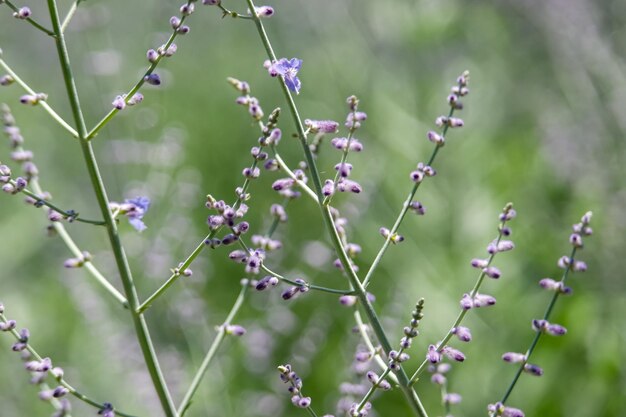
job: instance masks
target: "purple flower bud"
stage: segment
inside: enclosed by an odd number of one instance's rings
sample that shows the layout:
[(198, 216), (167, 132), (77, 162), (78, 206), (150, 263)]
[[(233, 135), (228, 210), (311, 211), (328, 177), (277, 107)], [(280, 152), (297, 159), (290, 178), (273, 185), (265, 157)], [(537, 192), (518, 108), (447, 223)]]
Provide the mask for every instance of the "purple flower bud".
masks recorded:
[(499, 403), (493, 404), (489, 404), (487, 408), (490, 413), (504, 417), (525, 417), (523, 412), (518, 409), (510, 407), (506, 407), (502, 404), (498, 402)]
[(122, 110), (126, 107), (126, 103), (124, 97), (121, 95), (119, 95), (113, 100), (112, 104), (114, 108), (118, 110)]
[(137, 92), (127, 101), (127, 105), (130, 106), (132, 106), (140, 103), (143, 101), (144, 97), (141, 93)]
[(367, 351), (360, 351), (362, 352), (357, 352), (355, 355), (355, 360), (358, 362), (368, 362), (372, 357), (371, 353)]
[(460, 305), (463, 310), (468, 310), (474, 307), (474, 303), (470, 295), (466, 293), (466, 295), (465, 293), (460, 301)]
[(384, 391), (387, 391), (391, 389), (392, 388), (390, 383), (386, 380), (383, 379), (379, 381), (378, 386), (378, 387)]
[(334, 183), (332, 180), (328, 179), (327, 180), (326, 179), (322, 188), (322, 194), (327, 197), (332, 195), (334, 192)]
[[(297, 396), (298, 400), (294, 402), (294, 406), (295, 405), (299, 408), (307, 408), (310, 406), (311, 402), (311, 398), (309, 397), (298, 397)], [(293, 398), (296, 398), (294, 396), (292, 399), (293, 402)]]
[(545, 329), (545, 332), (550, 335), (555, 336), (559, 336), (563, 335), (567, 333), (567, 329), (564, 327), (560, 325), (556, 324), (548, 324)]
[(447, 393), (444, 397), (443, 399), (444, 403), (452, 405), (454, 404), (458, 404), (461, 402), (462, 398), (460, 394), (456, 393)]
[(17, 11), (13, 13), (13, 16), (18, 19), (23, 19), (21, 20), (28, 19), (32, 14), (31, 9), (28, 7), (22, 7), (17, 10)]
[(463, 127), (464, 126), (464, 122), (462, 119), (458, 118), (450, 117), (447, 122), (448, 126), (451, 128)]
[(276, 180), (272, 185), (272, 188), (276, 191), (280, 191), (293, 186), (295, 182), (292, 178), (284, 178)]
[(69, 392), (70, 391), (66, 388), (62, 386), (57, 386), (53, 391), (52, 396), (55, 398), (60, 398), (68, 394)]
[(359, 193), (362, 191), (362, 187), (355, 181), (343, 178), (339, 178), (341, 179), (337, 182), (337, 190), (341, 192), (345, 192), (348, 191), (354, 193)]
[(422, 171), (418, 170), (415, 170), (410, 173), (410, 177), (412, 181), (416, 183), (420, 183), (423, 179), (424, 178), (424, 174)]
[(526, 356), (525, 355), (521, 353), (511, 352), (507, 352), (502, 355), (502, 359), (506, 362), (513, 363), (520, 363), (525, 361), (526, 360)]
[(379, 229), (379, 233), (386, 239), (389, 238), (390, 234), (390, 230), (384, 227), (382, 227)]
[(477, 308), (481, 307), (494, 305), (496, 303), (496, 299), (493, 296), (485, 294), (479, 294), (477, 293), (474, 297), (474, 307), (478, 307)]
[(572, 260), (567, 256), (563, 256), (558, 260), (557, 264), (559, 268), (563, 269), (567, 269), (570, 267), (570, 263)]
[(587, 264), (583, 261), (577, 261), (579, 260), (575, 261), (572, 270), (575, 272), (585, 272), (587, 269)]
[(9, 320), (5, 322), (0, 322), (0, 331), (10, 331), (14, 329), (15, 329), (17, 324), (15, 320)]
[(461, 326), (452, 329), (452, 333), (456, 335), (458, 339), (464, 342), (470, 342), (472, 338), (471, 333), (469, 328)]
[(288, 300), (292, 298), (300, 292), (300, 291), (299, 287), (295, 286), (293, 287), (291, 287), (283, 292), (281, 295), (281, 296), (284, 300)]
[(501, 273), (499, 269), (493, 266), (489, 266), (489, 267), (483, 269), (483, 273), (487, 276), (494, 279), (497, 279), (501, 277)]
[(402, 337), (400, 341), (400, 345), (402, 349), (409, 349), (411, 346), (412, 342), (412, 338), (408, 337), (404, 336), (406, 337)]
[(190, 2), (186, 3), (185, 3), (180, 7), (180, 11), (183, 16), (188, 16), (194, 12), (195, 8), (195, 7), (194, 3)]
[(446, 383), (446, 377), (443, 375), (439, 373), (434, 373), (431, 377), (431, 382), (438, 385), (442, 385)]
[(14, 79), (11, 75), (7, 74), (6, 74), (0, 77), (0, 85), (3, 86), (8, 86), (12, 84), (15, 80)]
[(428, 350), (426, 357), (430, 363), (437, 363), (441, 361), (441, 353), (437, 351), (437, 349), (435, 345), (429, 345)]
[(334, 168), (339, 172), (340, 176), (345, 178), (349, 176), (353, 167), (351, 163), (343, 162), (345, 163), (340, 163), (336, 164)]
[(156, 50), (152, 49), (149, 49), (146, 53), (146, 58), (147, 58), (149, 62), (153, 63), (156, 62), (159, 56), (159, 55)]
[(229, 258), (234, 261), (237, 262), (245, 263), (247, 261), (248, 257), (249, 254), (242, 250), (234, 250), (229, 254)]
[(445, 141), (444, 137), (440, 135), (433, 131), (428, 131), (427, 136), (428, 140), (438, 145), (438, 146), (442, 146), (445, 142)]
[(339, 297), (339, 301), (341, 305), (348, 306), (352, 306), (356, 304), (357, 300), (358, 300), (356, 296), (348, 295), (343, 295)]
[(409, 205), (409, 209), (419, 215), (424, 215), (426, 210), (426, 208), (418, 201), (412, 201)]
[(543, 372), (542, 368), (536, 365), (527, 363), (524, 366), (524, 372), (528, 373), (535, 376), (542, 376)]
[(570, 235), (569, 241), (574, 247), (578, 248), (582, 248), (583, 246), (582, 238), (581, 238), (580, 234), (576, 233), (574, 233)]
[(232, 233), (224, 236), (221, 241), (221, 244), (225, 246), (235, 243), (239, 238), (236, 234), (232, 234)]
[(268, 145), (277, 145), (280, 141), (282, 134), (281, 130), (277, 128), (276, 128), (271, 131), (269, 136), (267, 137), (267, 141)]
[(442, 353), (451, 359), (461, 362), (465, 360), (465, 356), (461, 351), (448, 346), (446, 346), (442, 351)]
[(221, 4), (221, 0), (203, 0), (203, 4), (206, 5), (216, 5)]
[(161, 80), (158, 74), (154, 73), (150, 73), (152, 74), (149, 74), (144, 77), (144, 81), (149, 84), (157, 86), (161, 84)]
[(241, 336), (245, 334), (246, 333), (246, 329), (242, 326), (238, 325), (227, 325), (225, 328), (225, 333), (231, 335), (237, 336)]
[(487, 259), (482, 259), (474, 258), (473, 260), (472, 258), (471, 265), (472, 267), (482, 269), (487, 267), (489, 263), (489, 260)]
[(503, 252), (512, 250), (515, 246), (513, 242), (509, 240), (501, 240), (497, 245), (497, 251), (499, 252)]
[(268, 6), (261, 6), (259, 7), (255, 7), (255, 13), (257, 17), (262, 18), (266, 18), (270, 17), (274, 15), (274, 10), (272, 7)]
[(316, 120), (306, 119), (303, 124), (313, 133), (334, 133), (337, 131), (339, 123), (329, 120)]
[(245, 178), (252, 179), (258, 178), (260, 175), (260, 170), (257, 166), (253, 168), (247, 167), (243, 169), (242, 174)]
[(366, 375), (367, 379), (373, 384), (375, 384), (378, 382), (379, 378), (379, 377), (376, 373), (372, 371), (368, 371)]

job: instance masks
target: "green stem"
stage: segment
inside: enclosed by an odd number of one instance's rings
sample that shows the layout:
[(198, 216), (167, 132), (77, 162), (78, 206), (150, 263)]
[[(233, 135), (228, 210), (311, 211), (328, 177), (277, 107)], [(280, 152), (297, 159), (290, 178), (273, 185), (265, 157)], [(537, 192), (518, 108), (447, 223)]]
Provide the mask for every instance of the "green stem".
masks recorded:
[[(37, 106), (40, 106), (62, 127), (70, 133), (73, 137), (77, 138), (78, 134), (74, 128), (72, 127), (60, 116), (44, 101), (40, 101)], [(27, 92), (32, 95), (38, 94), (17, 75), (5, 61), (0, 58), (0, 65), (15, 81), (19, 85)]]
[(178, 408), (178, 414), (182, 417), (190, 406), (192, 398), (197, 390), (202, 379), (207, 370), (210, 363), (226, 335), (226, 329), (231, 323), (242, 306), (249, 288), (249, 283), (244, 283), (237, 298), (223, 324), (218, 328), (216, 336), (193, 379), (192, 382)]
[[(395, 235), (410, 207), (410, 205), (421, 183), (422, 182), (418, 182), (413, 185), (413, 187), (404, 203), (399, 214), (390, 231), (388, 236), (376, 256), (365, 276), (363, 284), (366, 288), (369, 285), (374, 273), (382, 259), (391, 242), (391, 238)], [(431, 167), (442, 145), (436, 145), (426, 165)], [(449, 126), (445, 125), (441, 135), (445, 137)], [(454, 108), (451, 108), (448, 118), (452, 116), (454, 112)]]
[[(359, 333), (365, 344), (372, 356), (379, 366), (383, 371), (388, 369), (388, 365), (382, 358), (378, 349), (375, 348), (367, 332), (366, 327), (357, 308), (354, 308), (354, 316), (357, 326)], [(399, 385), (397, 377), (393, 374), (389, 374), (388, 377), (394, 384)]]
[[(525, 360), (521, 362), (520, 366), (505, 393), (501, 401), (502, 405), (506, 402), (513, 390), (524, 369), (524, 368), (537, 345), (540, 338), (543, 333), (541, 331), (537, 331), (530, 345), (525, 354)], [(560, 293), (559, 291), (555, 291), (545, 312), (543, 318), (543, 319), (548, 321)], [(574, 247), (569, 258), (569, 266), (565, 269), (560, 282), (565, 282), (574, 263), (574, 259), (577, 249), (578, 248)]]
[[(85, 219), (78, 216), (78, 213), (71, 211), (66, 211), (41, 198), (40, 198), (38, 194), (27, 189), (21, 190), (21, 192), (35, 200), (34, 204), (37, 206), (44, 205), (48, 207), (54, 211), (62, 215), (66, 218), (70, 218), (72, 222), (73, 221), (81, 222), (96, 225), (105, 225), (105, 221), (93, 220)], [(11, 183), (15, 183), (12, 180)]]
[[(351, 285), (356, 291), (356, 295), (359, 300), (382, 347), (386, 354), (391, 350), (391, 346), (374, 309), (368, 298), (365, 290), (353, 269), (334, 224), (329, 207), (322, 204), (323, 198), (321, 180), (311, 151), (308, 145), (306, 133), (293, 98), (282, 77), (277, 77), (293, 118), (312, 178), (322, 216), (334, 247), (347, 275)], [(426, 417), (427, 414), (419, 398), (409, 383), (409, 378), (401, 368), (397, 376), (401, 389), (413, 411), (421, 417)], [(260, 19), (253, 12), (253, 20), (270, 60), (276, 61), (276, 56)], [(256, 10), (253, 0), (246, 0), (250, 10)]]
[[(46, 28), (42, 25), (40, 24), (32, 18), (28, 17), (30, 18), (24, 19), (24, 20), (31, 24), (33, 26), (47, 35), (53, 37), (55, 36), (55, 33)], [(18, 12), (19, 8), (14, 5), (10, 0), (4, 0), (4, 3), (11, 9), (15, 12)]]
[[(461, 324), (464, 318), (470, 310), (461, 309), (456, 319), (445, 336), (437, 346), (437, 352), (442, 352), (445, 347), (454, 334), (453, 330)], [(486, 275), (483, 268), (481, 271), (472, 289), (469, 294), (472, 299), (476, 296), (483, 282)], [(414, 384), (418, 381), (419, 377), (429, 363), (428, 359), (424, 359), (423, 361), (411, 377), (410, 383)], [(497, 245), (501, 240), (503, 236), (502, 231), (506, 223), (506, 219), (500, 223), (498, 238), (497, 236), (495, 243)], [(491, 265), (493, 260), (498, 252), (495, 252), (488, 257), (487, 268)]]
[(76, 0), (72, 5), (61, 25), (61, 31), (63, 34), (66, 30), (70, 22), (77, 10), (78, 6), (83, 0)]
[(91, 144), (87, 139), (87, 130), (73, 76), (65, 39), (61, 29), (56, 0), (47, 0), (50, 15), (56, 39), (56, 44), (67, 93), (79, 136), (79, 140), (89, 175), (102, 215), (107, 226), (107, 232), (129, 305), (137, 339), (142, 351), (144, 359), (164, 412), (167, 417), (177, 417), (176, 409), (166, 385), (164, 377), (160, 368), (158, 362), (145, 319), (142, 315), (136, 313), (136, 309), (139, 303), (133, 279), (117, 228), (117, 224), (109, 208), (109, 202), (104, 185)]
[[(73, 387), (64, 379), (58, 379), (59, 384), (63, 386), (74, 396), (80, 400), (99, 409), (104, 409), (104, 404), (91, 399), (78, 391)], [(34, 348), (30, 343), (27, 343), (26, 348), (25, 348), (31, 355), (34, 359), (38, 361), (42, 361), (42, 357)], [(13, 335), (17, 341), (21, 341), (21, 336), (17, 330), (14, 329), (9, 332)], [(116, 409), (115, 411), (116, 415), (123, 417), (134, 417)], [(3, 313), (0, 313), (0, 319), (3, 323), (7, 323), (8, 321), (6, 317)]]

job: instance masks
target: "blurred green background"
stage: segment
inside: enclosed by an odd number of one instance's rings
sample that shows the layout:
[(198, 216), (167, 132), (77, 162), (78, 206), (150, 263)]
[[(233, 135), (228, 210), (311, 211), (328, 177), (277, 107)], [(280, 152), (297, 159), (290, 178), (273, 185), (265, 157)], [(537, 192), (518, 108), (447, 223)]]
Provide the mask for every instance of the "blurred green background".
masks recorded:
[[(519, 214), (512, 224), (516, 250), (495, 258), (504, 275), (500, 281), (486, 282), (485, 291), (498, 297), (497, 306), (467, 316), (475, 340), (461, 347), (468, 359), (450, 372), (450, 390), (464, 395), (462, 404), (453, 408), (454, 416), (486, 415), (486, 404), (500, 399), (516, 369), (499, 360), (504, 351), (524, 351), (531, 340), (530, 320), (542, 315), (550, 296), (535, 283), (545, 276), (559, 277), (556, 258), (569, 252), (569, 228), (586, 210), (594, 210), (594, 232), (581, 255), (590, 270), (571, 279), (576, 295), (559, 300), (553, 320), (570, 329), (566, 337), (542, 339), (533, 362), (545, 367), (542, 379), (524, 375), (509, 402), (532, 416), (623, 416), (626, 404), (625, 339), (626, 294), (623, 273), (625, 269), (626, 133), (626, 2), (619, 0), (501, 0), (331, 1), (274, 0), (277, 14), (265, 24), (278, 56), (302, 58), (302, 92), (295, 99), (304, 118), (344, 120), (347, 110), (344, 98), (356, 93), (369, 117), (358, 135), (366, 151), (351, 156), (354, 177), (365, 187), (361, 195), (339, 195), (334, 201), (349, 220), (349, 238), (364, 248), (356, 263), (366, 270), (382, 242), (378, 227), (390, 227), (411, 185), (407, 174), (432, 151), (425, 135), (438, 115), (447, 112), (445, 98), (457, 75), (467, 68), (471, 73), (470, 95), (465, 99), (465, 129), (452, 131), (435, 165), (440, 174), (419, 189), (418, 199), (428, 208), (426, 217), (408, 216), (401, 229), (407, 241), (389, 250), (372, 285), (377, 308), (395, 344), (417, 298), (426, 298), (425, 318), (407, 369), (415, 369), (429, 344), (438, 341), (456, 316), (459, 297), (473, 285), (477, 273), (468, 265), (496, 235), (497, 214), (508, 200), (514, 202)], [(145, 220), (149, 228), (140, 235), (122, 221), (121, 228), (141, 298), (151, 294), (207, 233), (205, 194), (231, 201), (259, 133), (244, 109), (234, 104), (236, 93), (224, 80), (230, 76), (248, 81), (266, 113), (285, 104), (277, 84), (261, 66), (266, 54), (251, 22), (222, 18), (219, 9), (197, 4), (189, 35), (177, 38), (178, 54), (161, 62), (162, 87), (144, 87), (145, 102), (120, 114), (93, 140), (112, 201), (146, 194), (154, 202)], [(140, 416), (161, 416), (127, 315), (81, 270), (64, 270), (63, 261), (70, 255), (59, 238), (46, 238), (44, 214), (5, 194), (0, 199), (0, 298), (9, 317), (31, 330), (33, 346), (66, 370), (66, 379), (84, 393)], [(249, 329), (244, 338), (225, 340), (201, 387), (188, 416), (298, 416), (306, 413), (293, 407), (274, 367), (289, 362), (304, 380), (304, 389), (319, 414), (334, 413), (342, 382), (359, 382), (350, 365), (360, 339), (352, 333), (353, 317), (332, 295), (312, 292), (286, 303), (277, 291), (252, 294), (236, 321)], [(88, 125), (93, 126), (111, 107), (111, 100), (134, 84), (146, 68), (145, 50), (163, 44), (169, 33), (168, 17), (178, 13), (179, 1), (140, 1), (84, 1), (66, 35)], [(180, 281), (146, 313), (173, 397), (179, 400), (238, 292), (244, 269), (227, 260), (228, 248), (204, 251), (192, 267), (195, 275)], [(40, 109), (18, 104), (23, 91), (15, 85), (0, 88), (0, 101), (9, 103), (40, 170), (42, 186), (53, 194), (56, 203), (91, 218), (100, 217), (78, 145)], [(317, 208), (304, 198), (289, 205), (290, 221), (277, 232), (286, 247), (267, 258), (268, 265), (288, 276), (339, 288), (347, 284), (335, 268)], [(53, 42), (0, 6), (0, 44), (7, 62), (66, 119), (71, 119)], [(51, 406), (38, 400), (6, 333), (0, 340), (0, 416), (43, 416), (52, 414)], [(95, 255), (94, 263), (120, 288), (104, 230), (79, 223), (67, 226), (81, 247)], [(269, 206), (281, 200), (269, 187), (278, 175), (266, 172), (253, 185), (248, 218), (253, 233), (263, 233), (269, 225)], [(401, 395), (396, 391), (376, 397), (373, 408), (378, 416), (410, 415)], [(286, 112), (280, 122), (284, 135), (279, 149), (293, 167), (303, 156)], [(443, 415), (438, 392), (426, 379), (417, 385), (431, 416)], [(320, 154), (320, 168), (329, 176), (340, 155), (326, 143)], [(46, 2), (32, 2), (33, 15), (48, 26)], [(95, 411), (72, 399), (76, 415), (95, 415)], [(225, 6), (245, 13), (245, 2), (225, 0)], [(5, 142), (0, 159), (9, 162), (9, 147)], [(72, 4), (60, 1), (63, 12)]]

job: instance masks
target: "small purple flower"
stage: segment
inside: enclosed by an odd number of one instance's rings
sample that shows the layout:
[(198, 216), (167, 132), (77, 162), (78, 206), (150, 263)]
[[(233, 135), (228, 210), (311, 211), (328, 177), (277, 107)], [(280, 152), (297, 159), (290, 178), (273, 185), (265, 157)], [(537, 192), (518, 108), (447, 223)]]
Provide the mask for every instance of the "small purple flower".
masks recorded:
[(150, 200), (146, 197), (137, 197), (133, 199), (126, 199), (121, 207), (123, 214), (125, 214), (129, 220), (129, 222), (137, 231), (141, 232), (147, 228), (147, 227), (142, 220), (143, 217), (148, 210), (150, 205)]
[(299, 94), (301, 83), (297, 76), (297, 74), (300, 69), (302, 64), (302, 60), (295, 58), (289, 60), (285, 58), (281, 58), (270, 66), (268, 70), (271, 76), (275, 76), (279, 75), (283, 76), (284, 82), (289, 89), (297, 94)]

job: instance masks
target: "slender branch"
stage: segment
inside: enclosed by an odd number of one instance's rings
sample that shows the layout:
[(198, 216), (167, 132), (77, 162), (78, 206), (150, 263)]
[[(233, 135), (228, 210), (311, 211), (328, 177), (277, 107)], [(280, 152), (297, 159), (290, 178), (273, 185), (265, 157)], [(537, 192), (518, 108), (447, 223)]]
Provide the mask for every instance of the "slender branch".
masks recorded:
[(280, 168), (285, 171), (290, 178), (294, 180), (299, 187), (310, 197), (317, 203), (319, 202), (317, 194), (305, 183), (302, 180), (298, 179), (294, 172), (291, 170), (278, 153), (275, 147), (276, 146), (272, 146), (272, 150), (274, 151), (274, 157), (278, 163)]
[[(105, 408), (104, 404), (96, 401), (79, 392), (73, 387), (63, 378), (59, 378), (58, 382), (68, 390), (70, 394), (71, 394), (80, 400), (99, 409), (103, 409)], [(42, 361), (42, 357), (34, 348), (30, 343), (27, 343), (25, 349), (38, 361)], [(21, 341), (21, 336), (17, 330), (14, 329), (9, 332), (15, 337), (16, 341)], [(134, 417), (130, 415), (115, 409), (116, 415), (123, 417)], [(0, 313), (0, 319), (3, 323), (7, 323), (8, 321), (6, 317), (3, 313)]]
[[(507, 401), (523, 371), (526, 364), (527, 364), (543, 333), (541, 331), (537, 331), (530, 345), (525, 354), (525, 358), (521, 363), (503, 397), (501, 403), (503, 404)], [(559, 291), (555, 291), (545, 312), (543, 318), (545, 320), (549, 320), (550, 316), (558, 298), (561, 293)], [(566, 281), (570, 270), (574, 264), (574, 258), (577, 251), (577, 247), (574, 247), (569, 257), (569, 266), (564, 271), (561, 280), (562, 284)]]
[[(70, 133), (73, 137), (77, 138), (78, 134), (75, 129), (71, 126), (60, 116), (44, 101), (41, 101), (37, 104), (40, 106), (62, 127)], [(19, 85), (27, 92), (32, 95), (38, 94), (32, 89), (27, 85), (11, 68), (4, 60), (0, 58), (0, 65), (15, 81)]]
[(176, 409), (166, 385), (149, 333), (145, 318), (135, 312), (139, 303), (133, 279), (117, 228), (117, 224), (109, 208), (109, 202), (104, 185), (91, 144), (87, 139), (87, 130), (72, 72), (70, 61), (64, 37), (61, 29), (56, 0), (47, 0), (50, 15), (56, 39), (56, 43), (59, 59), (72, 112), (79, 136), (81, 148), (87, 167), (90, 179), (103, 217), (107, 225), (107, 230), (109, 239), (130, 308), (137, 339), (141, 348), (147, 367), (164, 412), (167, 417), (177, 417)]
[(79, 7), (77, 6), (85, 0), (75, 0), (63, 21), (61, 25), (61, 32), (65, 32), (71, 20)]
[[(330, 234), (331, 240), (352, 287), (356, 290), (355, 294), (359, 300), (383, 349), (387, 355), (391, 349), (391, 346), (374, 309), (368, 298), (365, 290), (353, 269), (334, 224), (329, 207), (321, 204), (323, 198), (321, 180), (311, 151), (307, 142), (307, 136), (293, 98), (282, 77), (277, 77), (297, 129), (300, 142), (304, 152), (311, 175), (323, 219)], [(397, 376), (404, 395), (414, 412), (421, 417), (428, 416), (418, 396), (409, 384), (409, 378), (401, 368)], [(253, 13), (253, 20), (262, 42), (271, 61), (276, 61), (276, 57), (261, 20)], [(256, 10), (253, 0), (246, 0), (250, 10)]]
[[(40, 24), (32, 18), (30, 17), (29, 17), (25, 19), (22, 19), (26, 21), (36, 28), (44, 33), (49, 36), (54, 37), (55, 33), (47, 28)], [(3, 2), (11, 9), (15, 12), (17, 13), (20, 9), (14, 5), (10, 0), (4, 0)]]
[[(461, 324), (464, 318), (470, 310), (468, 309), (461, 309), (454, 322), (442, 340), (437, 345), (436, 351), (441, 353), (449, 341), (454, 336), (453, 330)], [(496, 251), (489, 256), (486, 267), (482, 268), (474, 285), (469, 294), (470, 298), (474, 299), (480, 288), (486, 276), (485, 269), (491, 265), (495, 257), (498, 252)], [(419, 377), (429, 363), (428, 359), (424, 359), (412, 376), (409, 383), (414, 384), (418, 381)], [(499, 233), (495, 241), (496, 247), (503, 237), (503, 231), (507, 220), (505, 219), (500, 222), (499, 229)]]
[[(66, 211), (54, 205), (48, 201), (41, 198), (38, 194), (27, 189), (23, 189), (21, 192), (26, 195), (35, 200), (33, 204), (38, 207), (42, 206), (46, 206), (56, 212), (60, 214), (65, 218), (71, 219), (69, 221), (74, 221), (86, 223), (100, 226), (105, 225), (104, 221), (84, 219), (78, 216), (80, 215), (72, 210)], [(11, 180), (10, 182), (15, 185), (15, 181)]]
[[(413, 186), (404, 203), (399, 214), (394, 223), (386, 239), (367, 272), (363, 282), (363, 286), (367, 287), (372, 279), (374, 273), (381, 261), (391, 242), (391, 239), (398, 230), (402, 222), (410, 207), (410, 205), (421, 183), (422, 182), (416, 182)], [(441, 147), (440, 145), (435, 145), (432, 153), (426, 165), (431, 167)], [(442, 137), (446, 135), (449, 126), (446, 124), (442, 132)], [(454, 107), (452, 107), (448, 117), (451, 117), (454, 113)]]
[(203, 377), (207, 370), (210, 363), (226, 335), (226, 329), (231, 323), (242, 306), (249, 288), (249, 283), (246, 282), (242, 284), (241, 290), (223, 324), (217, 328), (217, 334), (194, 377), (191, 384), (178, 407), (178, 414), (183, 417), (191, 404), (191, 401), (198, 388)]
[[(366, 326), (361, 317), (360, 313), (356, 307), (354, 313), (354, 317), (357, 324), (357, 327), (362, 339), (375, 360), (379, 366), (383, 371), (388, 369), (388, 365), (383, 359), (378, 349), (375, 348), (366, 330)], [(394, 384), (399, 385), (398, 379), (393, 373), (386, 375)]]
[[(130, 99), (138, 92), (145, 82), (145, 78), (151, 74), (156, 68), (164, 57), (162, 54), (158, 54), (158, 55), (151, 64), (144, 74), (134, 86), (129, 90), (124, 99), (126, 105)], [(87, 141), (93, 139), (98, 133), (120, 110), (113, 108), (103, 118), (86, 136)], [(167, 50), (172, 44), (176, 38), (179, 32), (178, 32), (177, 27), (170, 36), (166, 43), (162, 46), (163, 50)], [(178, 27), (182, 26), (188, 16), (182, 15)], [(191, 4), (193, 0), (188, 0), (187, 5)]]

